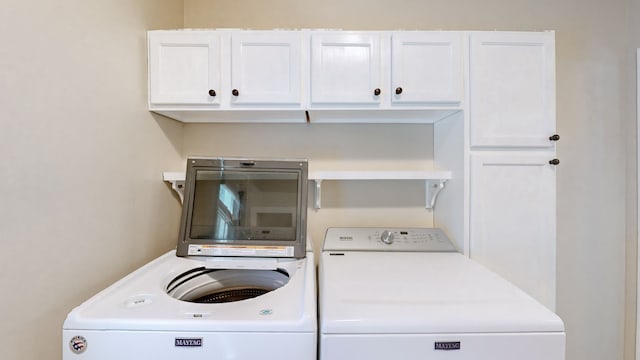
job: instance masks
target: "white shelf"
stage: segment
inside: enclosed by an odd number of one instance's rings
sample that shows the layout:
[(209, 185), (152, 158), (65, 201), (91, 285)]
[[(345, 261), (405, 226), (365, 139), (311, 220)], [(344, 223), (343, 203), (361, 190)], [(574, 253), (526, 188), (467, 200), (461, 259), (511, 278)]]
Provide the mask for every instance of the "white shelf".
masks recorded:
[(425, 180), (425, 208), (432, 209), (439, 193), (444, 187), (447, 180), (451, 178), (451, 172), (440, 170), (425, 171), (381, 170), (353, 170), (339, 171), (324, 170), (320, 171), (310, 171), (309, 176), (309, 180), (315, 181), (314, 206), (315, 209), (321, 209), (322, 182), (326, 180), (335, 180), (339, 181), (350, 180)]
[(438, 170), (430, 171), (413, 171), (391, 170), (387, 171), (383, 170), (342, 170), (340, 171), (326, 170), (320, 171), (311, 171), (309, 174), (309, 180), (417, 180), (440, 179), (450, 179), (452, 174), (448, 171), (442, 171)]
[[(321, 209), (322, 182), (326, 180), (331, 181), (366, 180), (366, 181), (385, 180), (421, 180), (425, 181), (425, 207), (430, 210), (434, 207), (438, 194), (444, 187), (447, 180), (451, 178), (451, 172), (442, 170), (411, 171), (395, 170), (341, 170), (337, 171), (333, 170), (317, 170), (309, 172), (308, 178), (315, 183), (314, 202), (314, 209)], [(184, 192), (185, 174), (182, 172), (163, 172), (163, 180), (170, 183), (173, 189), (178, 195), (182, 203), (184, 199)]]

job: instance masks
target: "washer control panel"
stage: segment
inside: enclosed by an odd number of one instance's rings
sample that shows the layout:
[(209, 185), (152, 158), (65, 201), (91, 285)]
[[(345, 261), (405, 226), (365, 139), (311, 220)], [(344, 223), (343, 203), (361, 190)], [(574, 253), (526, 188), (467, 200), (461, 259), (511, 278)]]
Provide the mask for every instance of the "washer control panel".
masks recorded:
[(323, 249), (325, 251), (399, 251), (408, 252), (456, 252), (457, 250), (442, 230), (437, 228), (329, 228), (326, 233)]

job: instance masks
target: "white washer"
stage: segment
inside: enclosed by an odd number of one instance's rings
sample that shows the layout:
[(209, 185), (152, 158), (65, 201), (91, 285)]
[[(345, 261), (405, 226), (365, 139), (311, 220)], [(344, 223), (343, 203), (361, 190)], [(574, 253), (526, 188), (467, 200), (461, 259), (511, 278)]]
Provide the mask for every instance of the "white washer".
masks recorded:
[(140, 268), (96, 295), (70, 312), (63, 325), (63, 359), (108, 360), (159, 359), (208, 360), (212, 359), (237, 360), (315, 360), (317, 351), (316, 279), (314, 259), (306, 233), (307, 165), (305, 160), (263, 160), (194, 158), (188, 160), (181, 230), (177, 248)]
[(331, 228), (327, 231), (319, 264), (319, 305), (320, 321), (319, 360), (361, 359), (376, 360), (401, 359), (405, 360), (444, 359), (475, 360), (565, 360), (565, 335), (563, 322), (559, 317), (512, 284), (457, 251), (441, 230), (417, 228)]

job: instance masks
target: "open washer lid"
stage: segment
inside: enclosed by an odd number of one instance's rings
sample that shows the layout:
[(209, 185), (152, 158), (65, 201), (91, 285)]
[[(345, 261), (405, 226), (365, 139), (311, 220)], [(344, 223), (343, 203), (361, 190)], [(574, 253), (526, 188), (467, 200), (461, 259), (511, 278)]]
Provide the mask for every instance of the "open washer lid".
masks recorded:
[(183, 207), (177, 251), (177, 256), (284, 257), (304, 258), (306, 250), (306, 222), (308, 167), (306, 160), (296, 159), (196, 158), (189, 158), (187, 162)]

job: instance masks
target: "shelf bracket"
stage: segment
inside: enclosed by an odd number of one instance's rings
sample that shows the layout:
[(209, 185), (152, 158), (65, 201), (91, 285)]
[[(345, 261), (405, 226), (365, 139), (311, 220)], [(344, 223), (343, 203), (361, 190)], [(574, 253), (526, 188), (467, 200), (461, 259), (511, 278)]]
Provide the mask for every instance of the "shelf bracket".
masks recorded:
[(177, 193), (181, 204), (182, 205), (184, 201), (184, 191), (185, 183), (184, 174), (176, 173), (165, 172), (163, 175), (164, 181), (170, 183), (173, 191)]
[(447, 180), (445, 179), (426, 179), (425, 182), (425, 203), (427, 209), (432, 209), (434, 208), (437, 197), (440, 192), (444, 187)]
[(184, 201), (184, 180), (174, 180), (176, 181), (171, 181), (171, 185), (173, 190), (178, 194), (180, 201), (182, 205)]
[(322, 179), (314, 179), (315, 188), (314, 191), (314, 209), (316, 209), (316, 210), (321, 208), (321, 189)]

